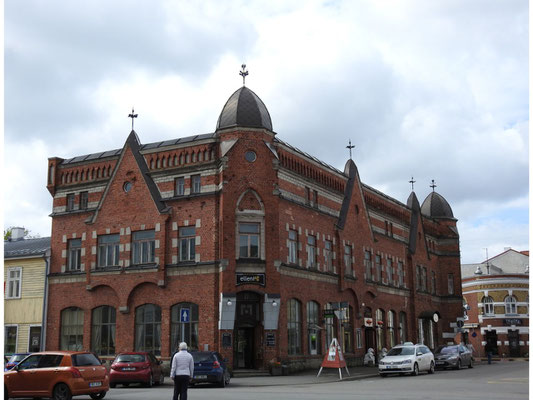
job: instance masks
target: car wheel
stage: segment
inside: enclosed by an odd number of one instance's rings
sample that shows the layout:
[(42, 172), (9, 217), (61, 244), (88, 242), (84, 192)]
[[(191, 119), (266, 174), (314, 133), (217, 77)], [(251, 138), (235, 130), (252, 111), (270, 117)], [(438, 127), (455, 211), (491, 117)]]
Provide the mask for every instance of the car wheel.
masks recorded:
[(158, 382), (159, 385), (163, 385), (164, 383), (164, 375), (162, 371), (160, 374), (159, 384)]
[(415, 363), (413, 367), (412, 375), (415, 376), (417, 376), (419, 373), (419, 368), (417, 363)]
[(433, 361), (431, 361), (429, 371), (428, 369), (428, 374), (433, 374), (435, 371), (435, 366)]
[(218, 385), (219, 387), (224, 388), (226, 387), (226, 379), (225, 374), (224, 372), (221, 378), (221, 380)]
[(470, 359), (470, 361), (468, 367), (469, 368), (473, 368), (473, 359)]
[(455, 365), (455, 369), (457, 369), (457, 370), (461, 369), (462, 365), (461, 366), (461, 361), (460, 358), (457, 362), (456, 367)]
[(384, 373), (380, 373), (380, 375), (383, 379), (384, 378), (388, 375)]
[(153, 387), (154, 382), (153, 380), (153, 376), (154, 375), (150, 374), (148, 382), (146, 382), (145, 386), (149, 388)]
[(59, 383), (54, 387), (52, 400), (70, 400), (72, 399), (72, 395), (70, 390), (68, 386), (67, 385), (63, 383)]
[(110, 388), (115, 388), (116, 387), (116, 383), (110, 383)]
[(123, 383), (123, 385), (122, 383), (123, 387), (129, 387), (129, 383)]
[(106, 392), (104, 391), (102, 391), (102, 392), (90, 394), (90, 397), (95, 400), (99, 400), (104, 398), (106, 396)]

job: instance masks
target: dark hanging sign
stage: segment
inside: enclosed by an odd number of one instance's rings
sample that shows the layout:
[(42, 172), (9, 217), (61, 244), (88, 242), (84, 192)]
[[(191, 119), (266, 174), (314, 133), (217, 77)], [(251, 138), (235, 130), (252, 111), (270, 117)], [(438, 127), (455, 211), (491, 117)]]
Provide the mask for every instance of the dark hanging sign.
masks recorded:
[(261, 273), (254, 274), (248, 273), (236, 273), (236, 285), (250, 284), (254, 284), (258, 285), (265, 286), (266, 278), (265, 274)]
[(275, 333), (267, 333), (266, 336), (266, 346), (271, 347), (275, 347), (276, 342)]
[(518, 326), (522, 326), (523, 324), (523, 323), (522, 319), (512, 318), (507, 318), (502, 320), (505, 326), (511, 326), (513, 325)]
[(232, 334), (230, 333), (223, 333), (222, 338), (222, 344), (224, 348), (231, 348), (232, 346)]

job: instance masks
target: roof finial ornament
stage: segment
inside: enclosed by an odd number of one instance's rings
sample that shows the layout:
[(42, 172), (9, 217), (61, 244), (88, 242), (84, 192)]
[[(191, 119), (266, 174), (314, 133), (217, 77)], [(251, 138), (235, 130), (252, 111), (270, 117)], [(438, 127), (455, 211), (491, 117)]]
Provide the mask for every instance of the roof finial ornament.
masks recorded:
[(434, 179), (433, 180), (432, 178), (430, 187), (432, 188), (433, 192), (435, 192), (435, 187), (437, 187), (437, 186)]
[(245, 80), (246, 76), (250, 73), (246, 70), (246, 64), (242, 64), (241, 67), (241, 72), (240, 70), (239, 75), (241, 75), (243, 79), (243, 86), (245, 86)]
[(414, 183), (416, 182), (413, 177), (410, 178), (412, 179), (408, 182), (411, 183), (412, 189), (413, 192), (414, 190)]
[(134, 118), (137, 118), (138, 116), (139, 115), (134, 113), (134, 109), (132, 106), (132, 112), (127, 116), (132, 119), (132, 132), (134, 129)]
[(350, 156), (350, 160), (352, 160), (352, 149), (356, 147), (355, 146), (351, 144), (351, 139), (349, 139), (349, 145), (345, 147), (349, 149)]

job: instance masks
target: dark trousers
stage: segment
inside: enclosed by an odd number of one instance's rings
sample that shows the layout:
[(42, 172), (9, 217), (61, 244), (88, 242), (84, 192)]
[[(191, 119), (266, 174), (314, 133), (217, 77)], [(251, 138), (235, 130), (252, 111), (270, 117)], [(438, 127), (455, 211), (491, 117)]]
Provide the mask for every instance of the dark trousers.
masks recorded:
[(187, 400), (187, 391), (190, 378), (188, 375), (176, 375), (174, 378), (174, 391), (173, 400)]

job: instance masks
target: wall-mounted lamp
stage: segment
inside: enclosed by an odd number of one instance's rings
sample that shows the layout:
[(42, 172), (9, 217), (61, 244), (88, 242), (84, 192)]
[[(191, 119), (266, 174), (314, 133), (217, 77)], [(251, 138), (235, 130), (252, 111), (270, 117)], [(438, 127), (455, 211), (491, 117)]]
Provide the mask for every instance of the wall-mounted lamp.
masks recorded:
[(272, 302), (272, 306), (275, 307), (277, 307), (278, 304), (277, 304), (276, 300), (273, 300)]
[(231, 306), (232, 304), (232, 303), (231, 299), (228, 299), (227, 302), (227, 306)]

